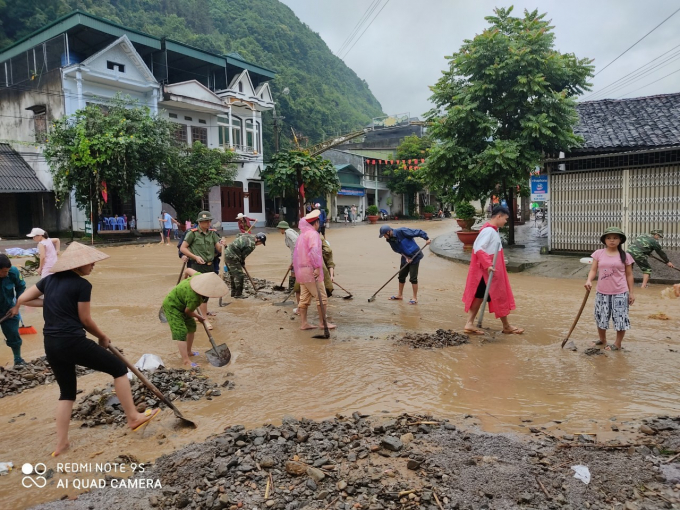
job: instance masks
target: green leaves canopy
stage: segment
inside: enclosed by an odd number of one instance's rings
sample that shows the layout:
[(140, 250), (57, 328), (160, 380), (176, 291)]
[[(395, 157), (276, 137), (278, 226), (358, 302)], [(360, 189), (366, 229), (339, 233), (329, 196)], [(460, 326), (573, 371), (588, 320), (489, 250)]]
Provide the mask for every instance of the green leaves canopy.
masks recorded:
[[(386, 185), (393, 193), (404, 194), (408, 197), (408, 209), (410, 213), (414, 213), (414, 200), (415, 194), (421, 191), (425, 186), (424, 176), (422, 167), (411, 171), (405, 163), (388, 165), (383, 171), (383, 175), (387, 178)], [(400, 160), (419, 159), (418, 160), (426, 158), (429, 150), (432, 143), (430, 137), (419, 137), (414, 134), (404, 138), (397, 149), (397, 159)]]
[(297, 196), (299, 184), (297, 177), (301, 176), (305, 191), (305, 197), (317, 197), (336, 193), (340, 188), (340, 183), (335, 168), (331, 162), (319, 156), (312, 156), (304, 150), (292, 150), (290, 151), (282, 151), (274, 155), (270, 162), (262, 172), (262, 177), (269, 188), (271, 196)]
[(105, 181), (108, 190), (113, 190), (123, 198), (131, 198), (135, 186), (142, 177), (155, 178), (159, 169), (167, 162), (173, 139), (171, 123), (151, 114), (148, 107), (140, 107), (121, 97), (117, 97), (106, 105), (92, 104), (70, 116), (55, 121), (51, 126), (44, 150), (45, 157), (50, 167), (58, 200), (65, 200), (71, 191), (75, 192), (76, 203), (81, 208), (89, 210), (90, 203), (97, 204)]
[(451, 62), (442, 77), (432, 88), (434, 107), (426, 116), (432, 124), (429, 133), (438, 143), (431, 149), (423, 174), (427, 183), (458, 201), (479, 199), (497, 191), (497, 185), (501, 186), (501, 194), (505, 195), (508, 188), (527, 182), (531, 170), (540, 164), (543, 153), (564, 151), (582, 142), (572, 131), (578, 120), (574, 98), (590, 86), (587, 80), (593, 73), (590, 59), (580, 59), (572, 54), (562, 54), (555, 50), (553, 28), (542, 13), (525, 11), (523, 18), (511, 17), (512, 9), (498, 8), (494, 15), (486, 18), (490, 26), (472, 40), (466, 40), (458, 52), (447, 58)]

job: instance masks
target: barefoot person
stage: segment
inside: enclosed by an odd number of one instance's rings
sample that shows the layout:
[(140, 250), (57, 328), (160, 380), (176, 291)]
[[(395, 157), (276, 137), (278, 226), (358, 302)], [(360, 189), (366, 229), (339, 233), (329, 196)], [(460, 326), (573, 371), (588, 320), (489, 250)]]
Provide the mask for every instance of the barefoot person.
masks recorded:
[[(494, 272), (488, 297), (489, 311), (494, 313), (502, 322), (504, 334), (522, 334), (524, 329), (511, 326), (507, 317), (515, 307), (515, 303), (508, 276), (498, 229), (504, 226), (507, 222), (510, 214), (507, 208), (500, 206), (495, 206), (492, 211), (492, 216), (483, 226), (473, 246), (473, 250), (463, 298), (468, 316), (464, 330), (465, 334), (481, 335), (485, 332), (476, 328), (474, 322), (484, 297), (489, 276)], [(495, 272), (492, 264), (493, 256), (498, 251)]]
[[(135, 431), (155, 417), (161, 409), (149, 410), (142, 414), (136, 410), (127, 374), (127, 366), (107, 349), (111, 339), (96, 325), (90, 314), (90, 306), (92, 285), (83, 277), (91, 274), (96, 262), (106, 259), (110, 256), (92, 248), (74, 241), (63, 253), (52, 269), (53, 274), (22, 293), (11, 313), (16, 316), (21, 305), (43, 306), (44, 326), (44, 344), (46, 356), (60, 389), (60, 394), (56, 415), (57, 443), (52, 456), (57, 456), (69, 448), (68, 431), (71, 415), (77, 392), (76, 365), (82, 366), (110, 374), (114, 379), (114, 388), (126, 415), (128, 426)], [(99, 344), (85, 337), (87, 331), (98, 338)]]
[(229, 290), (227, 286), (215, 272), (201, 274), (194, 270), (187, 268), (184, 274), (189, 277), (173, 288), (163, 301), (163, 307), (172, 335), (172, 340), (177, 341), (179, 352), (185, 367), (189, 368), (199, 366), (190, 360), (190, 356), (198, 356), (198, 352), (192, 351), (192, 346), (196, 330), (196, 320), (204, 322), (205, 318), (196, 313), (196, 309), (206, 300), (211, 297), (217, 298), (225, 295)]
[[(590, 290), (592, 286), (592, 280), (598, 275), (597, 289), (594, 314), (598, 331), (599, 339), (594, 345), (605, 346), (605, 350), (617, 351), (621, 349), (626, 330), (630, 329), (629, 306), (634, 303), (632, 266), (634, 261), (631, 255), (623, 250), (622, 246), (626, 240), (626, 236), (621, 229), (614, 227), (608, 227), (600, 238), (606, 248), (597, 250), (591, 255), (593, 262), (584, 287)], [(616, 339), (614, 344), (606, 345), (606, 334), (611, 319), (616, 331)]]
[[(320, 210), (314, 210), (299, 221), (300, 234), (296, 243), (293, 259), (294, 269), (297, 281), (300, 285), (301, 291), (299, 310), (301, 321), (300, 329), (316, 329), (307, 320), (308, 309), (313, 299), (316, 303), (319, 314), (319, 327), (324, 328), (322, 310), (318, 301), (320, 297), (327, 311), (327, 297), (325, 292), (318, 292), (317, 282), (324, 283), (322, 249), (321, 240), (318, 230), (320, 226), (319, 220)], [(336, 325), (328, 323), (328, 329), (334, 329)]]
[(18, 316), (13, 316), (11, 310), (14, 306), (17, 299), (26, 291), (26, 284), (19, 270), (13, 266), (8, 256), (4, 254), (0, 254), (0, 321), (1, 319), (0, 328), (5, 338), (6, 345), (11, 348), (14, 358), (14, 366), (26, 364), (21, 355), (22, 340), (19, 331), (20, 321)]
[(39, 228), (33, 228), (31, 232), (26, 236), (31, 238), (38, 243), (39, 256), (40, 260), (38, 271), (42, 279), (51, 274), (51, 270), (53, 266), (57, 261), (57, 257), (60, 250), (60, 241), (58, 238), (54, 239), (50, 239), (45, 231)]
[(626, 251), (630, 254), (637, 265), (643, 274), (643, 280), (640, 288), (646, 288), (652, 272), (651, 266), (647, 258), (655, 251), (668, 267), (673, 268), (675, 267), (668, 257), (662, 249), (659, 240), (664, 237), (662, 229), (656, 229), (647, 234), (643, 234), (637, 237), (628, 247)]
[(399, 272), (398, 279), (399, 285), (398, 290), (398, 294), (389, 298), (391, 300), (403, 300), (403, 290), (405, 285), (407, 274), (412, 287), (413, 297), (408, 303), (412, 305), (417, 305), (418, 299), (418, 278), (419, 264), (423, 257), (422, 251), (416, 255), (420, 248), (414, 239), (418, 237), (422, 238), (426, 240), (425, 246), (429, 245), (431, 241), (424, 230), (404, 228), (393, 229), (388, 225), (384, 225), (380, 227), (379, 238), (385, 238), (389, 244), (393, 251), (401, 255), (400, 267), (404, 268)]

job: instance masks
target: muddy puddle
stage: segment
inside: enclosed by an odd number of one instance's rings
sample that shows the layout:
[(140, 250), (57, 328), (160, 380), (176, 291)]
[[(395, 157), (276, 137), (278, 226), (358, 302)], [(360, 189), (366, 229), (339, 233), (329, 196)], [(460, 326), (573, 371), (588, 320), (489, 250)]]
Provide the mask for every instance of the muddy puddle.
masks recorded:
[[(329, 340), (312, 339), (313, 332), (302, 332), (290, 306), (273, 306), (272, 301), (236, 300), (223, 309), (211, 300), (215, 342), (228, 344), (234, 357), (226, 368), (214, 368), (201, 356), (198, 360), (206, 376), (219, 385), (230, 379), (236, 386), (218, 399), (177, 403), (182, 413), (199, 423), (196, 430), (177, 429), (174, 415), (167, 410), (140, 434), (105, 426), (88, 429), (71, 422), (71, 448), (61, 462), (107, 462), (121, 455), (133, 455), (143, 463), (194, 441), (200, 441), (235, 424), (251, 426), (280, 422), (284, 414), (319, 419), (360, 411), (370, 414), (426, 413), (453, 419), (469, 415), (486, 431), (525, 432), (530, 424), (570, 433), (600, 431), (612, 416), (620, 420), (680, 412), (678, 384), (680, 301), (661, 299), (662, 285), (639, 291), (631, 313), (632, 328), (623, 344), (629, 351), (588, 357), (583, 352), (595, 337), (591, 301), (572, 336), (579, 351), (560, 350), (560, 345), (582, 301), (582, 281), (510, 275), (518, 307), (510, 322), (527, 330), (522, 336), (500, 334), (500, 322), (485, 314), (489, 338), (471, 337), (468, 344), (432, 350), (397, 346), (387, 337), (407, 332), (432, 333), (439, 329), (463, 330), (464, 314), (461, 300), (467, 268), (427, 253), (420, 267), (419, 305), (387, 300), (396, 290), (396, 281), (387, 286), (372, 304), (366, 301), (398, 268), (399, 259), (377, 235), (377, 225), (327, 229), (327, 237), (333, 247), (337, 280), (355, 296), (343, 301), (341, 291), (329, 299), (329, 316), (338, 326)], [(150, 244), (106, 249), (111, 258), (97, 265), (89, 279), (93, 284), (92, 316), (133, 363), (144, 353), (158, 354), (168, 368), (180, 368), (180, 360), (166, 324), (160, 324), (156, 314), (164, 296), (174, 286), (180, 266), (175, 248)], [(54, 469), (58, 460), (48, 456), (55, 441), (54, 412), (58, 395), (57, 384), (47, 384), (1, 400), (0, 462), (42, 462)], [(280, 283), (290, 259), (282, 237), (272, 231), (266, 247), (258, 247), (247, 261), (252, 277)], [(75, 493), (49, 485), (42, 489), (21, 487), (21, 476), (0, 477), (0, 500), (5, 508), (21, 508)], [(97, 373), (78, 378), (80, 397), (111, 382), (108, 376)], [(42, 335), (24, 335), (24, 359), (43, 356)], [(432, 236), (452, 230), (456, 222), (417, 223)], [(40, 310), (26, 310), (23, 317), (41, 332), (42, 320)], [(209, 349), (209, 342), (199, 328), (194, 347), (202, 353)], [(0, 346), (0, 364), (11, 364), (11, 350)], [(650, 314), (665, 313), (671, 320), (650, 320)], [(408, 283), (404, 297), (411, 297)]]

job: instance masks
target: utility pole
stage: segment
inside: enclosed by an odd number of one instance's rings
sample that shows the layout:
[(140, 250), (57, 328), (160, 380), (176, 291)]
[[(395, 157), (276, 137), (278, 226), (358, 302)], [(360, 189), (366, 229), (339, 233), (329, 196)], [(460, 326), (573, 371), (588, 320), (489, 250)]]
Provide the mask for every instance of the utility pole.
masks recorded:
[(279, 127), (277, 121), (285, 119), (285, 116), (277, 116), (275, 106), (273, 109), (273, 126), (275, 142), (275, 152), (279, 152), (280, 149), (279, 144), (280, 143), (279, 136)]

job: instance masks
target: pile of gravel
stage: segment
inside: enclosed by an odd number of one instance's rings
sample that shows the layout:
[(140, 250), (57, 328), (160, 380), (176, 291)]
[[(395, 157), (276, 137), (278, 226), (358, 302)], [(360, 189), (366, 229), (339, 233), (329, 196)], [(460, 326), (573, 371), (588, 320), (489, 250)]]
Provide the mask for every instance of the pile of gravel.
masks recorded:
[[(171, 401), (178, 400), (182, 401), (206, 399), (210, 400), (221, 395), (221, 390), (216, 383), (212, 382), (205, 376), (201, 375), (201, 371), (198, 367), (190, 370), (160, 368), (152, 373), (145, 373), (148, 379)], [(77, 420), (83, 421), (83, 426), (89, 427), (108, 424), (124, 425), (126, 421), (123, 409), (111, 386), (95, 390), (83, 397), (74, 409), (72, 417)], [(136, 378), (130, 383), (135, 404), (141, 413), (147, 408), (160, 406), (162, 408), (168, 407), (154, 395), (142, 382)], [(233, 389), (234, 384), (228, 380), (221, 386), (229, 390)]]
[(407, 345), (413, 348), (423, 348), (425, 349), (440, 348), (452, 346), (458, 346), (464, 344), (469, 343), (469, 336), (449, 330), (438, 329), (434, 334), (426, 333), (408, 333), (401, 338), (397, 338), (394, 334), (388, 339), (396, 341), (396, 345)]
[[(25, 365), (19, 365), (12, 368), (7, 368), (0, 366), (0, 398), (17, 394), (40, 385), (52, 383), (55, 379), (49, 364), (46, 359), (46, 355), (26, 363)], [(80, 366), (76, 366), (76, 375), (79, 377), (93, 372), (93, 370)]]
[[(638, 509), (674, 508), (679, 496), (673, 490), (672, 468), (680, 465), (666, 462), (680, 440), (680, 420), (671, 418), (647, 421), (650, 435), (625, 448), (593, 443), (568, 442), (546, 435), (525, 436), (480, 433), (426, 416), (405, 415), (370, 419), (356, 412), (351, 416), (318, 422), (286, 416), (280, 428), (268, 425), (250, 431), (236, 425), (202, 443), (192, 444), (158, 459), (154, 465), (133, 477), (159, 481), (163, 487), (137, 492), (106, 488), (81, 495), (77, 501), (54, 502), (38, 507), (80, 509), (107, 507), (145, 509), (154, 508), (320, 510), (455, 509), (462, 510), (527, 508), (536, 509)], [(588, 485), (575, 478), (571, 466), (578, 464), (588, 465), (592, 478)]]

